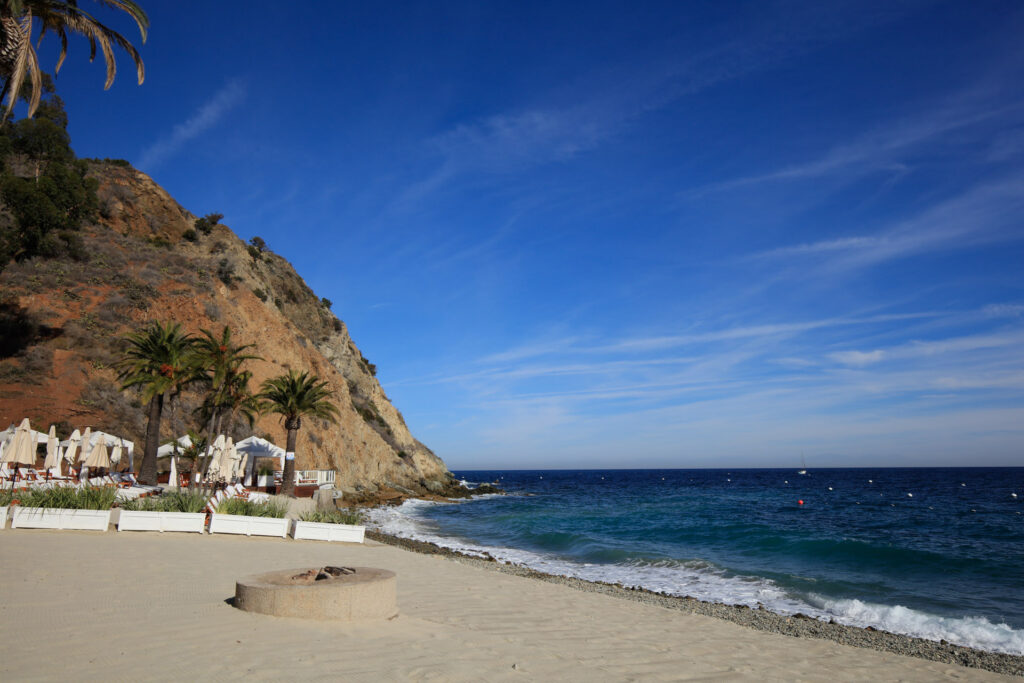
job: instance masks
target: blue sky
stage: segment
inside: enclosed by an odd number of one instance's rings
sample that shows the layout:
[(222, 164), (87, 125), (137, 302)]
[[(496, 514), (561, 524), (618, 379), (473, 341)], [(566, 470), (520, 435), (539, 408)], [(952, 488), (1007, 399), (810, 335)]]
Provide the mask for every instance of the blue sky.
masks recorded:
[[(1024, 6), (1017, 2), (857, 2), (483, 3), (145, 3), (153, 25), (144, 47), (147, 81), (138, 87), (124, 55), (115, 87), (103, 93), (101, 64), (87, 64), (88, 45), (77, 39), (57, 82), (78, 154), (129, 159), (196, 215), (216, 211), (243, 238), (260, 235), (334, 305), (413, 431), (453, 468), (795, 466), (803, 452), (810, 466), (943, 465), (1021, 465), (1024, 454), (1024, 50)], [(131, 37), (132, 24), (100, 11)]]

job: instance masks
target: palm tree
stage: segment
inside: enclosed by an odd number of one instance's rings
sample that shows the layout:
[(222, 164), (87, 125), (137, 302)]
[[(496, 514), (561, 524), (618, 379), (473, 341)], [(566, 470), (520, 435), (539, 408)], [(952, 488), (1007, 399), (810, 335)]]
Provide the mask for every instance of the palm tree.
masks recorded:
[(247, 360), (263, 360), (260, 356), (245, 353), (254, 344), (238, 345), (233, 344), (230, 326), (225, 325), (219, 337), (205, 329), (200, 330), (203, 336), (197, 340), (194, 351), (196, 365), (204, 370), (204, 382), (211, 387), (203, 403), (196, 411), (208, 422), (207, 438), (211, 443), (215, 433), (219, 433), (227, 416), (230, 427), (235, 411), (244, 408), (244, 414), (252, 424), (258, 411), (255, 399), (248, 387), (252, 374), (240, 368)]
[(118, 366), (123, 391), (133, 386), (139, 388), (145, 401), (149, 401), (149, 413), (144, 456), (140, 472), (140, 482), (147, 484), (155, 484), (157, 475), (157, 450), (159, 446), (160, 424), (165, 398), (169, 393), (172, 398), (187, 385), (198, 379), (192, 351), (196, 338), (182, 332), (179, 324), (154, 322), (144, 330), (126, 335), (128, 347)]
[(286, 451), (293, 456), (286, 458), (283, 476), (281, 495), (294, 495), (295, 475), (294, 455), (298, 431), (301, 426), (301, 417), (312, 417), (319, 418), (331, 423), (337, 422), (338, 408), (328, 399), (334, 395), (326, 381), (322, 381), (315, 375), (310, 376), (307, 372), (300, 373), (290, 369), (287, 374), (277, 376), (263, 382), (259, 396), (262, 401), (263, 412), (280, 414), (287, 432)]
[[(67, 54), (67, 32), (82, 34), (90, 41), (90, 62), (95, 56), (98, 45), (104, 56), (107, 74), (104, 89), (109, 89), (115, 79), (116, 69), (113, 45), (117, 45), (126, 51), (135, 63), (139, 85), (144, 81), (144, 65), (136, 49), (120, 34), (101, 23), (92, 15), (78, 7), (78, 0), (0, 0), (0, 77), (5, 81), (0, 97), (7, 96), (7, 106), (1, 120), (5, 120), (13, 110), (26, 75), (32, 84), (28, 116), (33, 116), (39, 103), (41, 93), (42, 75), (36, 52), (32, 45), (32, 36), (35, 19), (39, 19), (41, 27), (39, 41), (49, 31), (56, 33), (62, 45), (54, 72), (58, 72)], [(144, 11), (133, 0), (97, 0), (100, 4), (124, 11), (135, 21), (145, 42), (149, 21)]]

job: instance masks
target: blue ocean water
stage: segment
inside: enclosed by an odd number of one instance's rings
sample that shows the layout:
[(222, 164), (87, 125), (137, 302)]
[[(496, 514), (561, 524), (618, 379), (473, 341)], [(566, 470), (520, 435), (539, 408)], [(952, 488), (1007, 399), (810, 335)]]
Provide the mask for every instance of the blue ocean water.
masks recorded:
[(373, 523), (388, 532), (470, 552), (488, 552), (496, 558), (544, 571), (732, 604), (760, 605), (782, 614), (797, 613), (1000, 652), (1024, 653), (1024, 468), (895, 468), (891, 469), (819, 469), (800, 476), (795, 469), (512, 471), (464, 471), (454, 473), (471, 484), (497, 481), (511, 496), (484, 496), (462, 504), (415, 501), (373, 512)]

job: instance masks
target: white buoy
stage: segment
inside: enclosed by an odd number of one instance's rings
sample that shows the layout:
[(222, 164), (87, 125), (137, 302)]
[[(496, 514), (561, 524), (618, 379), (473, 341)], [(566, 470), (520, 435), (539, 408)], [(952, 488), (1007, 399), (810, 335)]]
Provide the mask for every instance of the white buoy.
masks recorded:
[(1017, 494), (1015, 493), (1011, 493), (1011, 497), (1016, 498), (1017, 498)]
[(967, 485), (965, 483), (961, 483), (961, 486), (964, 487)]
[(829, 492), (830, 491), (833, 491), (833, 487), (828, 487)]
[(873, 480), (869, 479), (869, 483), (873, 483)]
[(912, 493), (908, 493), (907, 496), (911, 498), (913, 497), (913, 494)]
[(784, 483), (787, 484), (788, 484), (788, 480), (785, 480)]

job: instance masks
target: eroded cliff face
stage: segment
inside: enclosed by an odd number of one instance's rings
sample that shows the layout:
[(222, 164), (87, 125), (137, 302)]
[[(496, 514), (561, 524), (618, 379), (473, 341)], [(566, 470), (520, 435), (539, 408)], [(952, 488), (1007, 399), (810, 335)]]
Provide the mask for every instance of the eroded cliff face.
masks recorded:
[[(296, 457), (298, 469), (335, 469), (339, 487), (366, 489), (395, 485), (420, 493), (448, 488), (453, 480), (441, 459), (413, 437), (400, 413), (390, 402), (343, 322), (331, 312), (281, 256), (249, 246), (223, 224), (187, 240), (196, 220), (148, 176), (129, 167), (95, 162), (90, 173), (99, 180), (100, 218), (81, 232), (89, 258), (83, 261), (35, 259), (10, 265), (0, 275), (0, 326), (8, 332), (0, 351), (0, 420), (5, 424), (28, 415), (36, 425), (89, 426), (143, 441), (146, 417), (136, 396), (118, 391), (113, 365), (120, 355), (120, 337), (154, 320), (179, 322), (190, 333), (204, 328), (218, 334), (224, 325), (230, 326), (236, 343), (252, 343), (263, 360), (249, 362), (254, 386), (290, 368), (317, 374), (333, 388), (340, 415), (337, 425), (307, 418), (300, 429)], [(166, 411), (162, 438), (178, 437), (186, 427), (199, 427), (191, 413), (200, 397), (187, 392)], [(236, 438), (255, 432), (283, 445), (286, 432), (276, 416), (262, 416), (251, 429), (243, 422), (233, 425)]]

